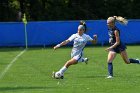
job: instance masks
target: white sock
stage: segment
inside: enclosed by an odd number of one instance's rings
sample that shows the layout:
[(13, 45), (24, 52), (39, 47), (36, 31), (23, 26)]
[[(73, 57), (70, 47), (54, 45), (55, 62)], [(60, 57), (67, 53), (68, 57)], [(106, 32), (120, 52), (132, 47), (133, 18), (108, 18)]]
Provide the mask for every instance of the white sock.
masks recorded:
[(64, 72), (68, 69), (64, 66), (58, 71), (63, 74), (64, 74)]

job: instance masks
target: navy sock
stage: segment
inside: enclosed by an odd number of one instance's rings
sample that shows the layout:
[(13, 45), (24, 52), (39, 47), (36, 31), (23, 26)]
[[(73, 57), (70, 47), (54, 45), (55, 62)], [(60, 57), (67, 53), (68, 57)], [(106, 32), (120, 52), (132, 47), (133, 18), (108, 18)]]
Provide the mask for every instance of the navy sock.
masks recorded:
[(112, 63), (108, 63), (108, 72), (110, 76), (113, 76), (113, 64)]
[(135, 59), (129, 59), (130, 63), (139, 63), (139, 61)]

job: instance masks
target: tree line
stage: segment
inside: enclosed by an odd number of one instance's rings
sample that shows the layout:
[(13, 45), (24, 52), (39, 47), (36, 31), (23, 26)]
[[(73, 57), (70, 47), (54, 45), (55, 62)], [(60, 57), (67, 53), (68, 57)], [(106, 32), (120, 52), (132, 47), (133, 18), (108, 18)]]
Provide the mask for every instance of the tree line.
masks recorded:
[(66, 20), (93, 20), (106, 19), (107, 17), (117, 15), (125, 17), (128, 19), (139, 19), (140, 17), (140, 10), (139, 12), (140, 4), (140, 0), (0, 0), (0, 20), (1, 22), (6, 21), (21, 21), (21, 17), (22, 19), (24, 12), (26, 15), (28, 20), (31, 21), (48, 21)]

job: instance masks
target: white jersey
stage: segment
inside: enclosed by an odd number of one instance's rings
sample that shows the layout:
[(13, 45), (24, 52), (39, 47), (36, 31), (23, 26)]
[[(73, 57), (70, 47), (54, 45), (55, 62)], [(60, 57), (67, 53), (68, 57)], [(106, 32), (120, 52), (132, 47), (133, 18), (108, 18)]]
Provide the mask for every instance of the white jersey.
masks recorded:
[(81, 36), (77, 33), (72, 35), (67, 39), (70, 41), (74, 41), (73, 46), (73, 48), (71, 54), (71, 58), (74, 58), (78, 61), (82, 58), (83, 54), (83, 50), (87, 42), (93, 40), (89, 35), (85, 34), (84, 34)]

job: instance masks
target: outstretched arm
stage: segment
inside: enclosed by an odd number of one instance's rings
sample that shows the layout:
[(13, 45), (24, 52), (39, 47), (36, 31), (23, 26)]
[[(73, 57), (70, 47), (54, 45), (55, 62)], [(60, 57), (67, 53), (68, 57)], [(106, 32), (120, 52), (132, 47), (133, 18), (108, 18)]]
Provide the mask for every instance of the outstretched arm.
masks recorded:
[(56, 49), (69, 43), (71, 41), (68, 40), (66, 40), (62, 42), (61, 43), (56, 45), (55, 47), (54, 45), (54, 49)]
[(98, 43), (97, 42), (97, 35), (93, 35), (93, 37), (94, 39), (90, 41), (94, 44)]

